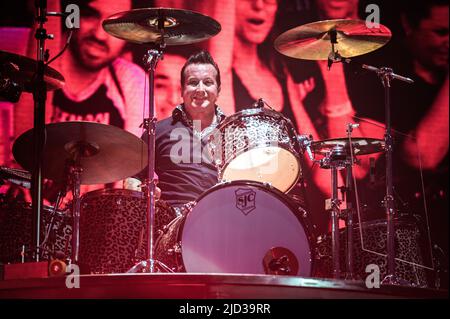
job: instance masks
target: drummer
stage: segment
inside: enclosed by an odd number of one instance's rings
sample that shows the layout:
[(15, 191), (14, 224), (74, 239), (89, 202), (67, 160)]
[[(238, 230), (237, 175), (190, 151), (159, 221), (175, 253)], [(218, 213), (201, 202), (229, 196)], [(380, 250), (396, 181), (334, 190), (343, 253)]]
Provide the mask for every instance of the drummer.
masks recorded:
[[(206, 148), (208, 138), (225, 116), (216, 103), (218, 99), (221, 87), (220, 70), (208, 51), (201, 51), (190, 56), (185, 63), (181, 70), (181, 89), (182, 103), (174, 107), (171, 116), (156, 123), (155, 171), (159, 179), (158, 187), (162, 190), (161, 199), (174, 207), (180, 212), (179, 208), (188, 203), (197, 199), (202, 192), (215, 185), (218, 181), (218, 176), (216, 168), (212, 163)], [(146, 169), (137, 176), (141, 180), (145, 179)], [(143, 133), (142, 139), (147, 140), (147, 134)]]

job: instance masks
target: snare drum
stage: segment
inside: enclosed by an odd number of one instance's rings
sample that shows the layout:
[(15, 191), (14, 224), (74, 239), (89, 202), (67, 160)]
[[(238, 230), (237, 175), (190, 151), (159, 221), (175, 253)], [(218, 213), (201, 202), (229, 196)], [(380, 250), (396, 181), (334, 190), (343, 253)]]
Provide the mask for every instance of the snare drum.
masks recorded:
[(246, 109), (226, 118), (217, 128), (216, 132), (210, 136), (208, 148), (219, 173), (219, 181), (248, 180), (267, 183), (283, 192), (289, 191), (296, 183), (301, 175), (300, 156), (300, 149), (296, 133), (291, 121), (279, 113), (268, 109), (256, 108), (258, 109)]
[(190, 212), (173, 220), (166, 228), (164, 234), (159, 237), (155, 249), (155, 257), (176, 272), (271, 274), (309, 276), (312, 268), (311, 251), (311, 239), (305, 211), (294, 207), (287, 201), (285, 195), (275, 189), (253, 181), (235, 181), (217, 185), (201, 195)]
[[(104, 189), (86, 193), (81, 199), (80, 226), (80, 237), (79, 260), (86, 273), (122, 273), (127, 271), (138, 261), (145, 259), (147, 244), (146, 218), (147, 214), (145, 193), (141, 192), (123, 189)], [(157, 200), (155, 208), (154, 240), (157, 236), (159, 231), (176, 216), (174, 210), (162, 200)]]

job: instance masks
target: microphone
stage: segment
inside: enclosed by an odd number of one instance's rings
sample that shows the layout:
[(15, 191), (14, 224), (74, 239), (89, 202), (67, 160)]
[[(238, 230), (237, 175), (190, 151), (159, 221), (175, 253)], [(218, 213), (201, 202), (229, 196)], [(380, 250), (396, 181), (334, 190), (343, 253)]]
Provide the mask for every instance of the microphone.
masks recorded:
[(259, 98), (258, 101), (256, 101), (253, 105), (254, 108), (264, 108), (265, 103), (263, 99), (261, 98)]
[(357, 128), (361, 125), (357, 123), (356, 124), (354, 123), (348, 123), (347, 126), (347, 133), (349, 133), (353, 131), (353, 129)]
[(362, 68), (378, 74), (379, 76), (385, 74), (389, 74), (392, 79), (396, 79), (410, 84), (414, 83), (414, 80), (410, 79), (411, 78), (406, 77), (393, 73), (393, 70), (385, 67), (379, 68), (372, 66), (364, 64), (362, 64)]
[(297, 135), (297, 139), (302, 149), (306, 151), (311, 161), (314, 161), (314, 157), (310, 148), (312, 140), (312, 135)]

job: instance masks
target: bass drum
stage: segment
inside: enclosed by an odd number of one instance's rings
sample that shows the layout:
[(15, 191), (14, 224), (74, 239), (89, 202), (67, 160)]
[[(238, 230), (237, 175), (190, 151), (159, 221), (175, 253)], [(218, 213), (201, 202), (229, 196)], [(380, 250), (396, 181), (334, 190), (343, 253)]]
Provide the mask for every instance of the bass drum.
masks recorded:
[(155, 250), (156, 259), (176, 272), (205, 273), (225, 273), (270, 274), (302, 276), (310, 276), (312, 268), (311, 244), (310, 230), (306, 221), (306, 212), (302, 209), (297, 209), (288, 201), (286, 196), (274, 188), (252, 181), (235, 181), (217, 185), (202, 194), (190, 212), (173, 220), (166, 228), (164, 233), (157, 240)]

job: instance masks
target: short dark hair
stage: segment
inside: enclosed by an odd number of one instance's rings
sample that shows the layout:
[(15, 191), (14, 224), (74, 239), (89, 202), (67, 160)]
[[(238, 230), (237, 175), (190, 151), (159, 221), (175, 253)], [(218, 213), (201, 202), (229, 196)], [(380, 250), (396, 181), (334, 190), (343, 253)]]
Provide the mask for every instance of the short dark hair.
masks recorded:
[(184, 74), (187, 67), (192, 64), (211, 64), (216, 70), (217, 72), (216, 81), (219, 89), (221, 85), (220, 75), (220, 71), (218, 66), (208, 51), (204, 50), (201, 51), (193, 54), (189, 57), (181, 70), (181, 87), (183, 88), (185, 84)]
[(402, 11), (408, 23), (411, 27), (415, 29), (415, 28), (419, 27), (421, 21), (429, 17), (432, 8), (436, 6), (449, 6), (448, 0), (409, 0), (402, 2)]

